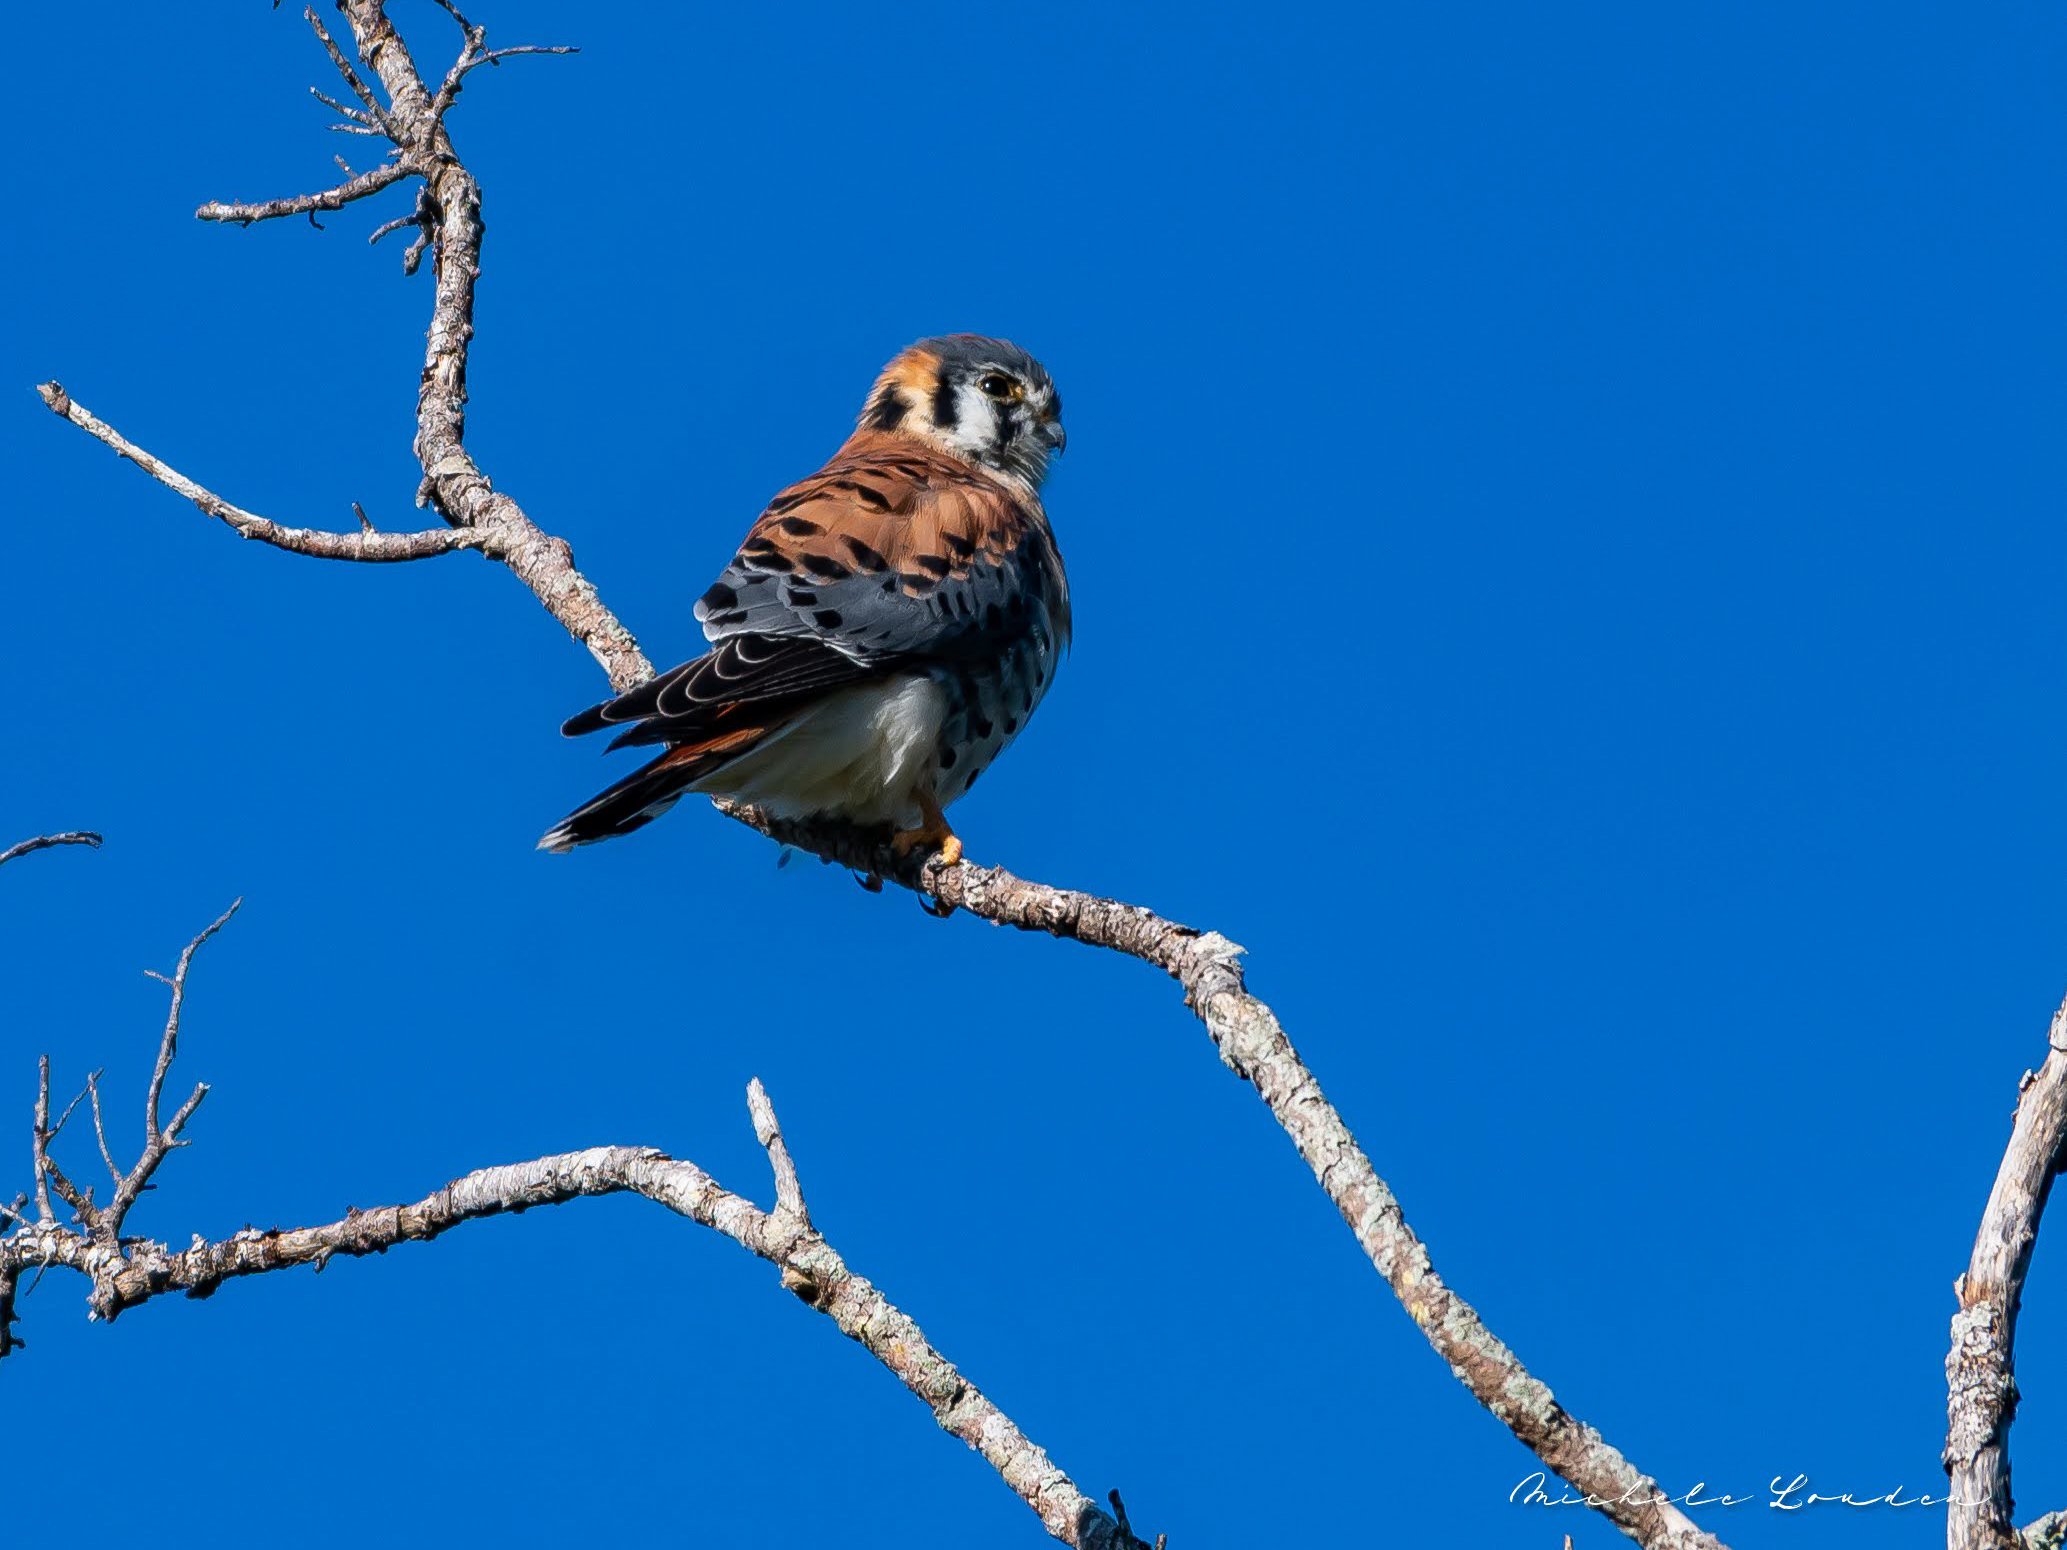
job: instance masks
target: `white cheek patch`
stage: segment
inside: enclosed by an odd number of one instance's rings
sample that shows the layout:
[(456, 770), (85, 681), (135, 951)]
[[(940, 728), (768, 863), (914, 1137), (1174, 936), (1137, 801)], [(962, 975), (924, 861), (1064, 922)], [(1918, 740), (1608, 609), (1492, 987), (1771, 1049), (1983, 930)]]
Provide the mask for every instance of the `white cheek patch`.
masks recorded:
[(958, 385), (955, 398), (957, 413), (955, 425), (946, 435), (949, 442), (959, 450), (972, 457), (980, 451), (994, 447), (997, 440), (993, 404), (974, 383), (965, 381)]

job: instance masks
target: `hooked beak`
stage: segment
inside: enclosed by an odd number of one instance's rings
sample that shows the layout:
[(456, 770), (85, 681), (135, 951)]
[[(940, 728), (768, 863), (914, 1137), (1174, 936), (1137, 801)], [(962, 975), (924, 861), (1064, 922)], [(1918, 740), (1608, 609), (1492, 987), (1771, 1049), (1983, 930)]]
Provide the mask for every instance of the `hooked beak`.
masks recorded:
[(1067, 434), (1059, 419), (1049, 419), (1041, 422), (1039, 428), (1039, 435), (1046, 446), (1054, 453), (1062, 453), (1066, 448)]

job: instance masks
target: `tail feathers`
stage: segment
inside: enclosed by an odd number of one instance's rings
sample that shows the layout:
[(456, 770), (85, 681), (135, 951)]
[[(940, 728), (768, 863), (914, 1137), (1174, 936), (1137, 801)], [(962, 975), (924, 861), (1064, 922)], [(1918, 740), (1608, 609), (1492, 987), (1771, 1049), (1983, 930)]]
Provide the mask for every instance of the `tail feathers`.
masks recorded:
[(538, 849), (558, 853), (632, 832), (662, 815), (703, 777), (764, 735), (765, 727), (739, 729), (716, 738), (671, 749), (586, 802), (548, 831), (538, 842)]
[(658, 817), (675, 804), (698, 776), (694, 767), (672, 760), (672, 754), (657, 759), (590, 799), (549, 830), (538, 842), (538, 849), (558, 853), (632, 832)]

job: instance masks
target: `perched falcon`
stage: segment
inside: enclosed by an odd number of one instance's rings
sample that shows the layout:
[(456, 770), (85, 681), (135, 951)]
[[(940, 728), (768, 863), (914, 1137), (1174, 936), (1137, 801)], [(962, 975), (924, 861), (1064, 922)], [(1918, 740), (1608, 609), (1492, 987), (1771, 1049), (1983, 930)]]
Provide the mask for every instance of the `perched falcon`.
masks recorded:
[(952, 863), (962, 851), (943, 814), (1023, 727), (1049, 685), (1071, 634), (1067, 580), (1039, 495), (1050, 455), (1064, 446), (1059, 399), (1046, 369), (1011, 343), (965, 333), (919, 342), (895, 357), (872, 386), (854, 432), (823, 469), (776, 496), (752, 527), (734, 558), (694, 608), (712, 650), (564, 723), (567, 736), (623, 726), (612, 745), (662, 745), (662, 755), (577, 809), (541, 838), (541, 849), (562, 851), (639, 829), (690, 791), (743, 799), (782, 817), (837, 816), (861, 824), (892, 824), (899, 853), (932, 846)]

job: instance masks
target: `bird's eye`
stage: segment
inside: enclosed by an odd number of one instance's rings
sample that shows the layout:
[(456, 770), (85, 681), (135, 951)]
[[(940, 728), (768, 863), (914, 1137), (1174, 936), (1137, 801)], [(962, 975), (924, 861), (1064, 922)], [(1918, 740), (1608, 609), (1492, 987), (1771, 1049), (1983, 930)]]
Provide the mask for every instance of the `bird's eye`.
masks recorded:
[(978, 382), (979, 389), (989, 397), (1002, 400), (1011, 398), (1013, 394), (1014, 384), (1010, 378), (1001, 373), (992, 372), (985, 375)]

